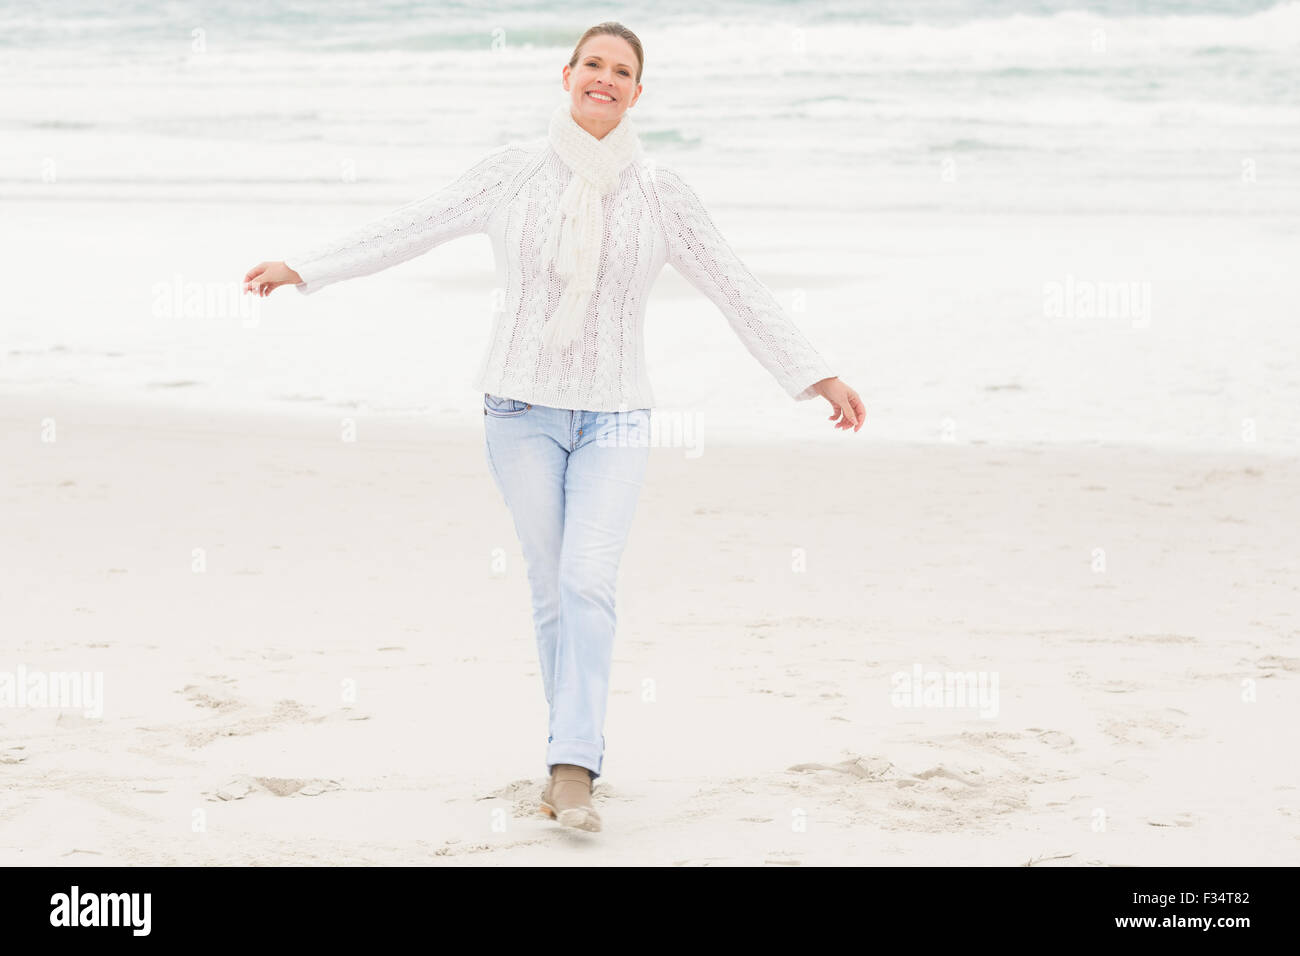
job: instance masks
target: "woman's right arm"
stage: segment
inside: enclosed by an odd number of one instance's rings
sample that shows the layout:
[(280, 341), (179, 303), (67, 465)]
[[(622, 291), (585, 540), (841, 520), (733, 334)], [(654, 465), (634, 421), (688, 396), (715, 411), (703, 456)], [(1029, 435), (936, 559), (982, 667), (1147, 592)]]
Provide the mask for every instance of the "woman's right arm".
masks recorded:
[(260, 263), (244, 276), (244, 290), (263, 295), (282, 284), (292, 283), (301, 294), (310, 294), (341, 280), (372, 274), (415, 257), (451, 239), (485, 230), (491, 213), (527, 153), (514, 143), (499, 147), (447, 185), (422, 198), (372, 220), (342, 236), (303, 249), (283, 261)]

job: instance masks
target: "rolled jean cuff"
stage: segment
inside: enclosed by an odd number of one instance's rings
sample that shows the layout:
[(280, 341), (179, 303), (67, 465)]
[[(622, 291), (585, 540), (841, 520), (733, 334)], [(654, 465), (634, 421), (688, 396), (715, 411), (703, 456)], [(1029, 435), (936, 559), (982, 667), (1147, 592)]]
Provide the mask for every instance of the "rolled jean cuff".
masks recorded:
[(578, 739), (562, 739), (549, 741), (546, 760), (548, 775), (555, 764), (565, 763), (584, 767), (593, 772), (593, 779), (600, 776), (603, 758), (603, 748), (600, 744)]

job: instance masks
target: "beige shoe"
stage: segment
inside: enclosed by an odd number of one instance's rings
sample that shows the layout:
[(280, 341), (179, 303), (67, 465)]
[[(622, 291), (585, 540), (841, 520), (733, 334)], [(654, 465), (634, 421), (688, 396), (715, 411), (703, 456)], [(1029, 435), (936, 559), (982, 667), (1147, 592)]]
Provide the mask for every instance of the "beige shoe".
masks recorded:
[(601, 830), (601, 820), (591, 801), (591, 794), (593, 779), (588, 768), (569, 764), (555, 764), (552, 768), (551, 777), (541, 797), (541, 810), (563, 826), (595, 832)]

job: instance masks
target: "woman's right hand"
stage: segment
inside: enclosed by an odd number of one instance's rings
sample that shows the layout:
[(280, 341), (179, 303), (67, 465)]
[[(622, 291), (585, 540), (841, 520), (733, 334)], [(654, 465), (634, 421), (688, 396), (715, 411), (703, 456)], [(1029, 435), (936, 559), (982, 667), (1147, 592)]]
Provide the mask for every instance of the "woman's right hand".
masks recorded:
[(283, 262), (262, 262), (250, 269), (244, 277), (243, 292), (252, 292), (263, 298), (275, 289), (284, 284), (299, 284), (304, 282), (297, 272), (290, 268)]

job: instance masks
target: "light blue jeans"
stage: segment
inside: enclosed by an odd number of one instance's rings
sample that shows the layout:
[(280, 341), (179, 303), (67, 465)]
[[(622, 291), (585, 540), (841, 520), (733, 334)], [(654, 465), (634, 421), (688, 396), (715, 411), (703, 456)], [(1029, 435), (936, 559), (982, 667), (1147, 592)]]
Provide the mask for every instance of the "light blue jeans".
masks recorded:
[(649, 409), (607, 412), (549, 407), (484, 393), (485, 446), (489, 470), (512, 515), (526, 566), (541, 673), (549, 714), (546, 772), (556, 763), (577, 764), (600, 776), (605, 748), (604, 729), (616, 619), (615, 596), (618, 568), (644, 477), (649, 453)]

